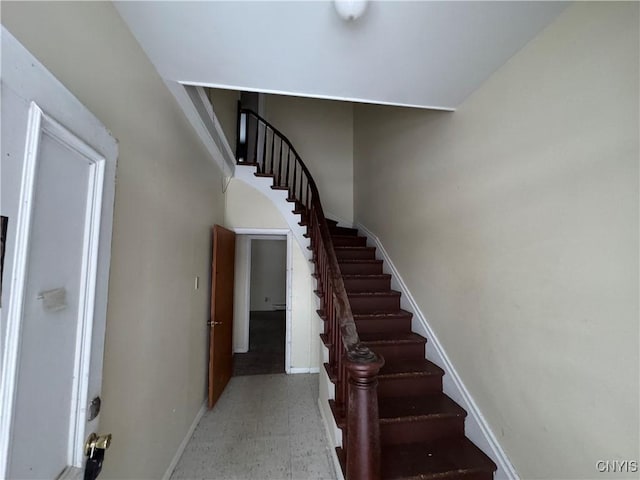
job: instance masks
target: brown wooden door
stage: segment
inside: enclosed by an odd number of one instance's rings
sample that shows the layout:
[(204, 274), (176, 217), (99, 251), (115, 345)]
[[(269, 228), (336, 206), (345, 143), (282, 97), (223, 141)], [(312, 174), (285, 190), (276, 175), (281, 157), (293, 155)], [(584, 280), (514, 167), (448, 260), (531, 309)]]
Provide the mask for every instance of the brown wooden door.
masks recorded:
[(216, 224), (212, 229), (213, 239), (213, 257), (211, 275), (212, 292), (211, 297), (210, 346), (209, 374), (208, 407), (212, 408), (222, 393), (232, 374), (232, 337), (233, 315), (234, 284), (235, 244), (235, 233)]

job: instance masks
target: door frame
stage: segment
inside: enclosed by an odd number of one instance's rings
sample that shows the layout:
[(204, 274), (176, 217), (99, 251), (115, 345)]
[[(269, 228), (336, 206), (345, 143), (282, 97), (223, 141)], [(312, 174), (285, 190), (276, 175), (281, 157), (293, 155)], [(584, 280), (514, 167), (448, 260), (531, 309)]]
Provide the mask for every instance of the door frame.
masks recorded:
[[(19, 379), (18, 360), (20, 355), (26, 276), (29, 251), (35, 180), (41, 136), (46, 133), (85, 158), (90, 165), (90, 184), (87, 194), (87, 207), (80, 279), (80, 295), (75, 350), (67, 464), (68, 468), (64, 470), (59, 478), (74, 476), (84, 467), (84, 439), (97, 424), (87, 425), (88, 397), (100, 393), (101, 388), (113, 218), (116, 161), (118, 154), (118, 143), (98, 119), (2, 26), (3, 64), (12, 67), (3, 69), (3, 87), (29, 102), (26, 138), (22, 152), (23, 162), (14, 240), (12, 250), (11, 270), (4, 272), (10, 277), (4, 286), (9, 290), (6, 316), (7, 324), (0, 342), (2, 346), (0, 388), (0, 478), (6, 478), (10, 455), (15, 397)], [(84, 132), (82, 137), (74, 134), (74, 130)]]
[[(246, 333), (243, 337), (243, 343), (246, 347), (245, 352), (248, 350), (249, 340), (250, 292), (251, 274), (251, 240), (255, 239), (274, 240), (273, 237), (277, 236), (279, 237), (286, 236), (286, 250), (286, 288), (285, 299), (286, 303), (285, 340), (285, 372), (289, 374), (293, 373), (291, 363), (292, 325), (292, 294), (293, 240), (293, 235), (289, 229), (236, 228), (231, 228), (237, 235), (241, 235), (243, 239), (248, 240), (248, 245), (244, 252), (239, 251), (242, 249), (236, 249), (236, 267), (241, 255), (244, 255), (244, 259), (245, 271), (243, 272), (244, 278), (244, 290), (245, 294), (242, 301), (243, 314), (240, 321), (238, 316), (234, 316), (234, 329), (236, 320), (243, 322), (244, 330)], [(234, 348), (234, 353), (238, 353), (243, 350)], [(236, 276), (238, 271), (236, 268)]]

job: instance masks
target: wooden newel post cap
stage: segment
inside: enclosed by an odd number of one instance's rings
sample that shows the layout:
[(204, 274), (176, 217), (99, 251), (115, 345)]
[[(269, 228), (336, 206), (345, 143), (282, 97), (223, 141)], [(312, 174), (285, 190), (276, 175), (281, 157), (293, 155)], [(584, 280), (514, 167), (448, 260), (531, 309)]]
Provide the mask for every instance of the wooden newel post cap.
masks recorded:
[(347, 360), (346, 367), (352, 378), (365, 379), (377, 376), (384, 363), (384, 359), (380, 356), (361, 343), (359, 343), (347, 352)]

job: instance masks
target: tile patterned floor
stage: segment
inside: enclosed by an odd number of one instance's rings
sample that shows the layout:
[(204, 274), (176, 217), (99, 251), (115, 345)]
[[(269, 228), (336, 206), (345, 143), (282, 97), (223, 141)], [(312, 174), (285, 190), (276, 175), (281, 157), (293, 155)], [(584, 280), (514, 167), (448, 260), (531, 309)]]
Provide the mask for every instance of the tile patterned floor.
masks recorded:
[(195, 431), (171, 477), (175, 480), (214, 479), (269, 480), (336, 480), (328, 443), (317, 405), (318, 391), (318, 375), (257, 375), (233, 377), (214, 409), (205, 414)]

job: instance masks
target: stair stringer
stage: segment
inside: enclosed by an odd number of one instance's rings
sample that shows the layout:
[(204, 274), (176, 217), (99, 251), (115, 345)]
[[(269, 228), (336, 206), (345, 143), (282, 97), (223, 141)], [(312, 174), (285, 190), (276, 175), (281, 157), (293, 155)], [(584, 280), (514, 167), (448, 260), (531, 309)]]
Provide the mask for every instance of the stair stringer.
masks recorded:
[[(344, 477), (338, 456), (337, 457), (336, 447), (343, 447), (342, 440), (342, 432), (336, 422), (330, 407), (329, 400), (335, 400), (335, 385), (332, 383), (323, 365), (329, 361), (329, 350), (319, 337), (317, 340), (320, 344), (319, 355), (319, 362), (320, 366), (319, 373), (319, 389), (318, 406), (325, 429), (325, 434), (329, 443), (332, 447), (329, 452), (331, 457), (337, 480), (344, 480)], [(316, 303), (317, 309), (322, 309), (321, 300), (316, 297)], [(324, 322), (317, 314), (316, 319), (320, 324), (322, 330)]]
[(412, 313), (412, 330), (426, 338), (429, 351), (428, 359), (443, 369), (445, 373), (443, 380), (443, 391), (469, 413), (465, 420), (465, 434), (472, 441), (495, 462), (498, 468), (494, 475), (494, 480), (519, 480), (519, 476), (492, 431), (477, 405), (470, 394), (439, 341), (414, 299), (388, 254), (377, 236), (360, 223), (354, 223), (354, 227), (367, 237), (369, 246), (375, 246), (378, 253), (384, 261), (384, 272), (392, 275), (391, 284), (392, 288), (401, 292), (401, 308)]
[(237, 164), (235, 171), (235, 178), (241, 180), (250, 185), (268, 198), (278, 210), (287, 223), (294, 237), (300, 246), (303, 254), (307, 260), (312, 260), (312, 252), (307, 248), (311, 245), (309, 239), (303, 236), (306, 232), (306, 228), (297, 224), (300, 220), (300, 215), (293, 213), (294, 204), (287, 201), (288, 192), (283, 190), (276, 190), (271, 188), (273, 185), (273, 178), (269, 177), (258, 177), (254, 174), (258, 171), (256, 166)]

